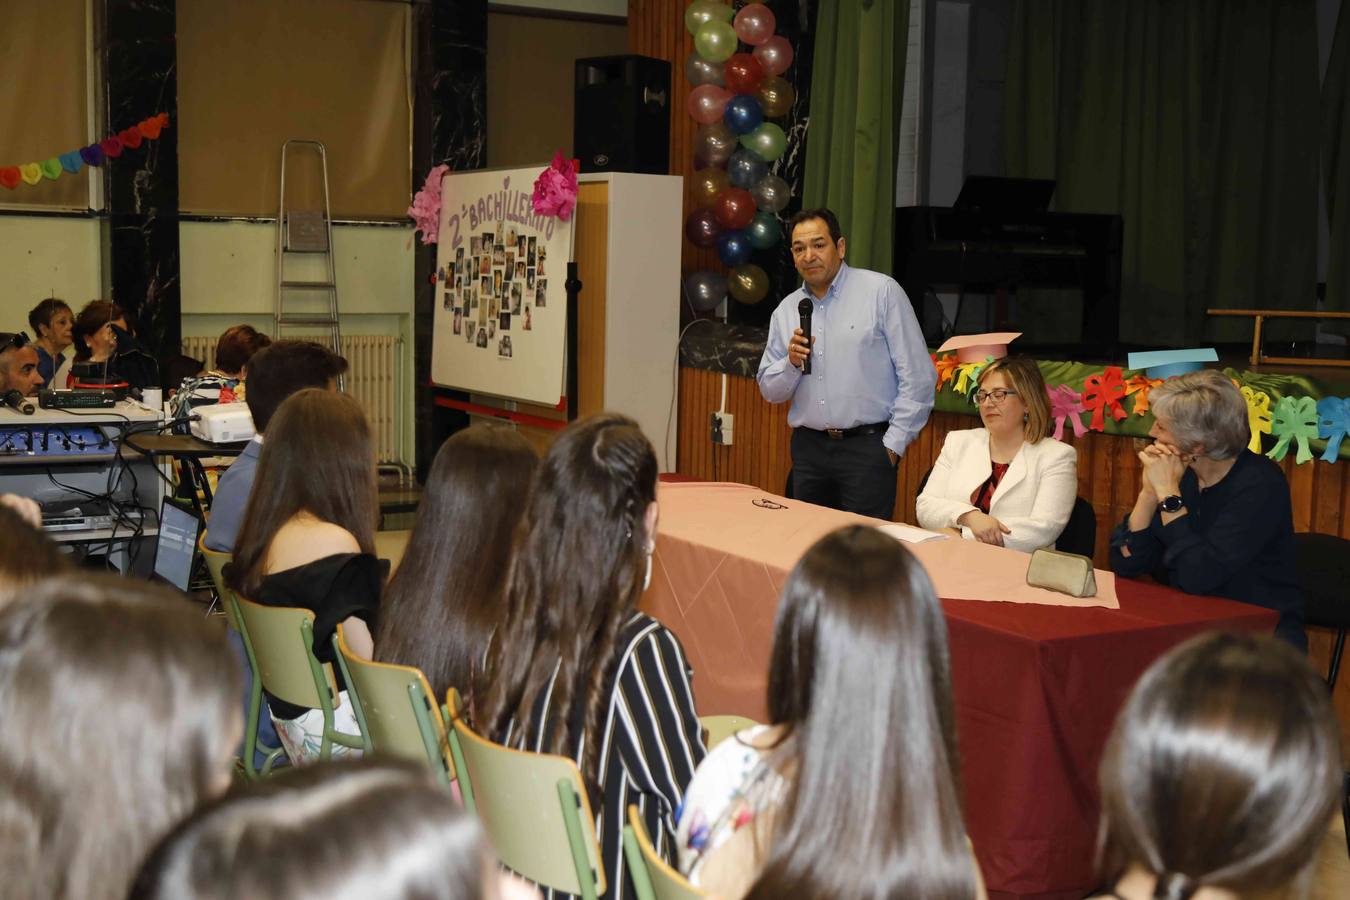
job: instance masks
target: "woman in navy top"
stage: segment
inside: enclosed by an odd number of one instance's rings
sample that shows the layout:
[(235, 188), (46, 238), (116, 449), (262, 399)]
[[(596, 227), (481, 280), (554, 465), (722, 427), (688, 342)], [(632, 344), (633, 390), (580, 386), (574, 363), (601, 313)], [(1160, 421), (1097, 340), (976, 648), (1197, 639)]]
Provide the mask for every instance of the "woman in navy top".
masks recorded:
[(69, 306), (62, 300), (55, 298), (41, 300), (28, 315), (28, 322), (38, 338), (33, 342), (38, 354), (38, 371), (43, 379), (44, 386), (48, 388), (65, 388), (64, 382), (57, 386), (54, 382), (56, 376), (71, 358), (71, 354), (67, 353), (72, 344), (73, 315)]
[(1286, 478), (1274, 462), (1247, 449), (1249, 434), (1246, 404), (1234, 383), (1219, 371), (1204, 370), (1169, 379), (1152, 392), (1149, 401), (1157, 420), (1150, 434), (1156, 441), (1138, 454), (1144, 469), (1141, 488), (1133, 510), (1111, 537), (1112, 570), (1128, 578), (1151, 572), (1187, 593), (1221, 596), (1273, 609), (1281, 613), (1275, 635), (1305, 652), (1308, 644), (1303, 627), (1303, 597), (1298, 586), (1291, 502)]

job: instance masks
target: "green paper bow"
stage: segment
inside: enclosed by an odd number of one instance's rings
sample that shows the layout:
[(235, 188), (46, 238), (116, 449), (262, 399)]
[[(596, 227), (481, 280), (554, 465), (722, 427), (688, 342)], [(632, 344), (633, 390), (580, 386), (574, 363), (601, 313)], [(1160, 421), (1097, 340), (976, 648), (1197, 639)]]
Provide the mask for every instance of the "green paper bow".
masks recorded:
[(1279, 440), (1266, 455), (1277, 462), (1284, 458), (1291, 442), (1297, 440), (1296, 463), (1301, 464), (1310, 461), (1313, 457), (1308, 441), (1319, 437), (1319, 417), (1316, 400), (1309, 396), (1297, 397), (1285, 396), (1280, 398), (1273, 413), (1270, 433)]

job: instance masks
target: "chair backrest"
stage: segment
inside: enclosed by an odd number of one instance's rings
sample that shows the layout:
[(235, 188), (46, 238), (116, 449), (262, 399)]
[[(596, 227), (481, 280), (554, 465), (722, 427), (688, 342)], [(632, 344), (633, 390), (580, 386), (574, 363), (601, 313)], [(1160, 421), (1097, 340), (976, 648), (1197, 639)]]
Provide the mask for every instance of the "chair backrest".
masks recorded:
[(453, 768), (449, 760), (445, 726), (439, 706), (432, 701), (433, 694), (422, 672), (414, 667), (376, 662), (362, 658), (349, 649), (339, 626), (336, 638), (349, 691), (362, 712), (362, 725), (374, 753), (429, 763), (446, 784), (453, 776)]
[(1294, 536), (1297, 554), (1297, 574), (1305, 599), (1305, 624), (1341, 629), (1350, 627), (1350, 596), (1345, 588), (1350, 581), (1350, 541), (1334, 535), (1315, 533), (1299, 533)]
[(235, 620), (233, 604), (229, 602), (230, 592), (224, 581), (223, 568), (232, 561), (232, 554), (207, 548), (205, 543), (208, 532), (203, 531), (198, 540), (198, 549), (206, 564), (214, 588), (226, 613), (227, 620), (231, 626), (238, 630), (238, 626)]
[(336, 708), (340, 701), (331, 665), (319, 663), (314, 656), (312, 630), (315, 616), (311, 611), (302, 608), (266, 606), (243, 598), (235, 597), (244, 635), (252, 649), (257, 669), (256, 674), (267, 692), (287, 703), (314, 709), (323, 708), (324, 703), (318, 692), (315, 671), (320, 671), (329, 691), (332, 705)]
[(628, 824), (624, 830), (624, 845), (625, 857), (640, 900), (696, 900), (713, 897), (693, 885), (660, 857), (651, 842), (637, 807), (630, 805), (627, 812)]
[(1055, 549), (1092, 558), (1095, 553), (1097, 523), (1094, 508), (1087, 500), (1080, 496), (1075, 501), (1070, 517), (1064, 529), (1055, 543)]
[(706, 744), (707, 749), (711, 751), (715, 746), (736, 733), (759, 724), (753, 720), (744, 717), (733, 715), (712, 715), (699, 717), (700, 723), (707, 733)]
[(546, 887), (589, 899), (605, 893), (606, 881), (596, 837), (593, 816), (576, 762), (566, 757), (513, 750), (482, 738), (466, 725), (451, 701), (455, 750), (461, 785), (469, 783), (463, 792), (467, 805), (472, 804), (491, 844), (503, 864), (519, 874)]

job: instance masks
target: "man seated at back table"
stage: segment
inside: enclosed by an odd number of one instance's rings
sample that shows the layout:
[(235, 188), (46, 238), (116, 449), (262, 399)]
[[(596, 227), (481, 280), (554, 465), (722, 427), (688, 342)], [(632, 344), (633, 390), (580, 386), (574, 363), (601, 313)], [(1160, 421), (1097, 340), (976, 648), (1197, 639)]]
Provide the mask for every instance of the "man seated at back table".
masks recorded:
[(348, 364), (344, 358), (315, 343), (284, 339), (265, 347), (250, 358), (248, 363), (246, 402), (252, 416), (256, 435), (220, 479), (213, 499), (205, 544), (208, 549), (223, 552), (232, 552), (246, 510), (267, 425), (275, 411), (287, 397), (305, 388), (335, 389), (337, 377), (347, 370)]
[(16, 389), (24, 397), (35, 395), (45, 381), (37, 369), (39, 360), (36, 347), (24, 332), (16, 333), (0, 333), (0, 394)]

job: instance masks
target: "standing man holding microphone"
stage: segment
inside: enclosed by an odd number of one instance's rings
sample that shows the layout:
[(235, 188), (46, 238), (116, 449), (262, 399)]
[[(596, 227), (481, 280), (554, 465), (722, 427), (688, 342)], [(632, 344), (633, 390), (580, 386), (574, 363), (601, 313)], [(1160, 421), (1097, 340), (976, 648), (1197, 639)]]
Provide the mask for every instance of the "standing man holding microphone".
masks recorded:
[(796, 499), (888, 520), (894, 509), (898, 460), (927, 421), (933, 404), (937, 375), (910, 302), (897, 282), (888, 275), (845, 265), (845, 241), (834, 213), (824, 207), (800, 211), (789, 224), (791, 254), (804, 286), (783, 299), (772, 315), (768, 340), (757, 376), (762, 396), (771, 403), (792, 402), (787, 419), (791, 426), (792, 490)]

